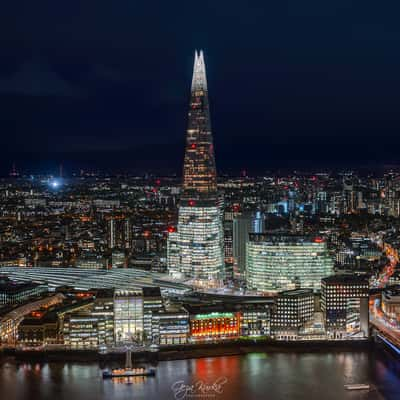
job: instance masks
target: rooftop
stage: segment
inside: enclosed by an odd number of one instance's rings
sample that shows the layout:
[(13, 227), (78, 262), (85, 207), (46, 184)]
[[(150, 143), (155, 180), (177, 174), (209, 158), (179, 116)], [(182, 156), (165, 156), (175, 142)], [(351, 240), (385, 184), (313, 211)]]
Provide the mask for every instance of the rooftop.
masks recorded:
[(289, 234), (259, 233), (250, 233), (249, 238), (251, 242), (257, 242), (274, 243), (272, 244), (279, 243), (289, 244), (293, 243), (297, 244), (301, 243), (310, 244), (320, 244), (326, 242), (323, 238), (318, 236), (304, 235)]
[(369, 285), (369, 282), (367, 277), (359, 275), (349, 274), (341, 274), (337, 275), (333, 275), (328, 277), (323, 278), (321, 281), (326, 284), (365, 284)]
[(279, 295), (279, 297), (294, 297), (308, 295), (312, 295), (313, 297), (313, 289), (304, 289), (300, 288), (298, 289), (294, 289), (280, 292)]
[(31, 282), (31, 281), (24, 282), (20, 282), (11, 280), (6, 277), (0, 277), (0, 293), (9, 294), (14, 294), (22, 292), (33, 289), (39, 286), (39, 284)]

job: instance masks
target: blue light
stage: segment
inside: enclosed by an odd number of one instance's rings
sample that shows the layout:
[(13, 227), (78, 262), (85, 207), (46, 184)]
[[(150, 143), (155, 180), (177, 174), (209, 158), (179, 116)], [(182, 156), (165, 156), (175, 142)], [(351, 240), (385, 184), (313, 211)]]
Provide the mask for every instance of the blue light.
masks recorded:
[(60, 182), (57, 180), (53, 180), (49, 182), (50, 186), (54, 189), (56, 189), (60, 186)]
[(378, 334), (377, 336), (385, 343), (391, 348), (398, 354), (400, 355), (400, 349), (398, 348), (388, 340), (384, 337), (382, 335)]

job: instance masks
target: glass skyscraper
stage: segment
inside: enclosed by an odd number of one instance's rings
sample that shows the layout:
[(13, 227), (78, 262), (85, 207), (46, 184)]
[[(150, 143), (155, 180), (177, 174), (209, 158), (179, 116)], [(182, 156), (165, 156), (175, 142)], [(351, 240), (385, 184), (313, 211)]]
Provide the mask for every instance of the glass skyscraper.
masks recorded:
[(333, 274), (333, 261), (328, 251), (326, 243), (320, 238), (315, 238), (303, 236), (290, 235), (249, 234), (251, 240), (247, 243), (246, 260), (246, 281), (248, 289), (265, 292), (286, 290), (298, 288), (309, 288), (320, 291), (322, 278)]
[(196, 52), (195, 57), (189, 110), (183, 173), (183, 189), (179, 205), (177, 231), (169, 234), (168, 245), (168, 269), (170, 274), (175, 277), (192, 279), (194, 284), (207, 287), (214, 287), (220, 285), (224, 276), (223, 234), (222, 219), (222, 200), (217, 191), (216, 172), (213, 142), (211, 128), (206, 75), (203, 51)]

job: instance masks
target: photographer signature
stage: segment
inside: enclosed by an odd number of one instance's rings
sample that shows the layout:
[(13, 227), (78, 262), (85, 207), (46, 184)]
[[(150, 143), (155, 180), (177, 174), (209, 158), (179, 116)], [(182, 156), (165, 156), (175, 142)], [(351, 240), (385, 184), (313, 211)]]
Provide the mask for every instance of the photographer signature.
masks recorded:
[(227, 383), (228, 379), (225, 377), (219, 377), (215, 382), (211, 383), (206, 383), (200, 380), (192, 384), (187, 384), (183, 381), (177, 381), (171, 386), (174, 396), (176, 400), (183, 400), (188, 397), (205, 397), (210, 398), (222, 393), (223, 391), (223, 385)]

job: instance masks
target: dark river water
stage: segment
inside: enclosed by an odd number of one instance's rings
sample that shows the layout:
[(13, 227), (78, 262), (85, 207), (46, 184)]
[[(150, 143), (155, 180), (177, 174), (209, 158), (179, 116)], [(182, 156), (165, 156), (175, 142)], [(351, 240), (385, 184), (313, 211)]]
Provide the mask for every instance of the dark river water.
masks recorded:
[[(159, 362), (156, 377), (139, 379), (130, 383), (109, 381), (101, 379), (101, 369), (97, 363), (67, 363), (57, 362), (45, 364), (29, 363), (19, 363), (11, 359), (0, 359), (0, 400), (77, 400), (134, 399), (162, 400), (167, 399), (188, 400), (193, 399), (222, 400), (229, 399), (304, 400), (321, 399), (325, 400), (350, 399), (400, 399), (400, 359), (378, 349), (370, 352), (320, 353), (255, 353), (246, 355)], [(344, 385), (349, 383), (367, 383), (371, 385), (371, 391), (346, 391)]]

